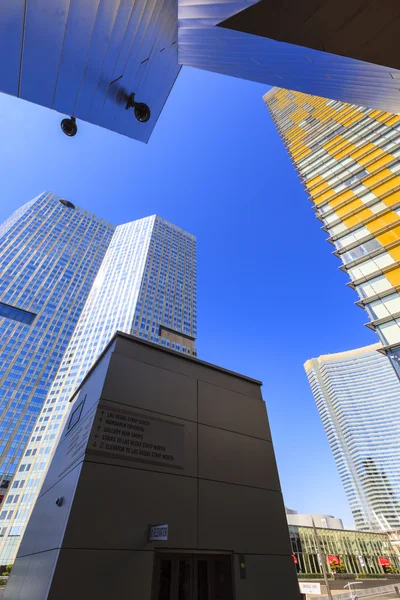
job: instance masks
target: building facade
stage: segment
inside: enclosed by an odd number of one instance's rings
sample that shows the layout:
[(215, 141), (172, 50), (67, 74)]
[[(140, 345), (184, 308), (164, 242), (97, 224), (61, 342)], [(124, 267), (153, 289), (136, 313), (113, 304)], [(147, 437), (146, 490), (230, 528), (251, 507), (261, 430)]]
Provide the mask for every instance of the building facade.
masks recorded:
[(397, 555), (399, 561), (400, 563), (400, 529), (396, 529), (398, 530), (392, 530), (388, 531), (388, 536), (394, 550)]
[(293, 525), (309, 527), (318, 527), (326, 529), (344, 529), (342, 520), (331, 515), (319, 514), (300, 514), (294, 510), (286, 509), (287, 521), (289, 525)]
[(264, 96), (265, 101), (297, 171), (306, 189), (316, 214), (328, 236), (328, 240), (335, 248), (334, 253), (343, 263), (341, 268), (350, 278), (349, 284), (359, 295), (358, 305), (365, 310), (370, 322), (368, 326), (376, 331), (383, 345), (381, 351), (387, 353), (400, 377), (400, 153), (400, 116), (385, 112), (275, 88)]
[[(388, 537), (385, 533), (355, 531), (351, 530), (337, 530), (289, 525), (289, 532), (291, 541), (293, 556), (300, 579), (302, 573), (318, 574), (322, 577), (322, 561), (325, 561), (329, 571), (335, 572), (338, 564), (343, 565), (345, 573), (358, 574), (380, 575), (390, 570), (400, 572), (400, 563), (399, 556), (394, 549)], [(318, 542), (323, 554), (321, 557), (318, 547)]]
[(16, 470), (47, 394), (54, 379), (66, 348), (82, 310), (113, 233), (114, 227), (93, 215), (50, 193), (43, 193), (18, 209), (0, 226), (0, 454), (0, 499), (2, 499)]
[(3, 514), (0, 518), (0, 566), (13, 561), (26, 525), (37, 497), (56, 445), (63, 417), (68, 407), (68, 401), (88, 371), (117, 330), (134, 335), (143, 339), (191, 356), (196, 356), (194, 342), (197, 335), (196, 278), (196, 240), (193, 236), (157, 216), (152, 216), (117, 227), (58, 371), (51, 386), (11, 488), (6, 498)]
[[(35, 507), (5, 591), (4, 600), (110, 600), (110, 589), (113, 599), (163, 600), (265, 600), (267, 588), (271, 599), (301, 600), (293, 561), (273, 444), (260, 382), (118, 331), (74, 394), (58, 445)], [(60, 508), (54, 500), (58, 498), (65, 499)]]
[(380, 345), (376, 344), (362, 348), (312, 359), (305, 363), (306, 372), (352, 512), (356, 528), (362, 530), (386, 530), (400, 528), (400, 384), (387, 357), (378, 352)]

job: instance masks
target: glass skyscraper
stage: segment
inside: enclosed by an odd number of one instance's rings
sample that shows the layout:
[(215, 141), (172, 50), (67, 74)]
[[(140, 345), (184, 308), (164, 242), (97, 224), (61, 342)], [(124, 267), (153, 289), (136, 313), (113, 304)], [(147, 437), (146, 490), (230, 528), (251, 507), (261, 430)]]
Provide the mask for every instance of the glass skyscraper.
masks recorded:
[(82, 310), (113, 233), (113, 226), (66, 201), (50, 193), (43, 193), (18, 209), (0, 226), (0, 501), (4, 495), (18, 464)]
[(305, 368), (309, 381), (339, 472), (352, 512), (356, 527), (361, 530), (384, 530), (400, 528), (400, 383), (387, 357), (378, 352), (380, 343), (358, 349), (319, 357), (305, 362)]
[(0, 566), (14, 561), (19, 544), (55, 448), (63, 417), (68, 409), (70, 397), (94, 362), (117, 330), (139, 336), (144, 339), (192, 356), (196, 355), (195, 345), (197, 313), (196, 300), (196, 241), (193, 236), (157, 216), (152, 216), (117, 227), (64, 356), (48, 394), (7, 497), (0, 518)]
[(369, 326), (377, 332), (383, 345), (382, 352), (387, 353), (400, 377), (400, 123), (399, 115), (282, 89), (274, 88), (263, 97), (309, 196), (316, 214), (328, 236), (328, 240), (334, 247), (334, 253), (344, 264), (340, 267), (350, 278), (349, 285), (358, 292), (358, 305), (365, 310), (370, 321)]

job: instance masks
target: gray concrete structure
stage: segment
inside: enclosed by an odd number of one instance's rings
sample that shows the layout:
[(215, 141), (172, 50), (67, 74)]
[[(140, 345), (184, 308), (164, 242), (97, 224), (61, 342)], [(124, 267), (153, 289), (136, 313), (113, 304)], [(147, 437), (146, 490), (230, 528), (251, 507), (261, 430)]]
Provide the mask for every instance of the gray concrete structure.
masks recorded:
[[(53, 460), (26, 531), (3, 600), (81, 600), (86, 599), (151, 600), (263, 600), (267, 597), (297, 600), (299, 596), (283, 502), (265, 406), (258, 382), (123, 334), (117, 333), (76, 392)], [(150, 541), (149, 527), (158, 524), (168, 525), (168, 540)]]
[(313, 527), (314, 523), (317, 528), (337, 529), (344, 529), (342, 520), (331, 515), (319, 514), (300, 514), (296, 511), (288, 509), (286, 509), (287, 521), (289, 525), (292, 525), (306, 527)]

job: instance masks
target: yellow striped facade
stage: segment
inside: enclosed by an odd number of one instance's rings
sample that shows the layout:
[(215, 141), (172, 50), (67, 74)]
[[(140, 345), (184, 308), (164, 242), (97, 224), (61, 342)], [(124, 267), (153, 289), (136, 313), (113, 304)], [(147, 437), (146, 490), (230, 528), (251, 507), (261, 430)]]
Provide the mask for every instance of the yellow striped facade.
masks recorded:
[(400, 143), (400, 116), (383, 111), (365, 108), (298, 92), (274, 88), (264, 98), (273, 119), (314, 206), (316, 214), (343, 264), (341, 269), (348, 273), (351, 285), (359, 295), (358, 304), (367, 311), (370, 322), (368, 326), (376, 330), (386, 351), (400, 376)]

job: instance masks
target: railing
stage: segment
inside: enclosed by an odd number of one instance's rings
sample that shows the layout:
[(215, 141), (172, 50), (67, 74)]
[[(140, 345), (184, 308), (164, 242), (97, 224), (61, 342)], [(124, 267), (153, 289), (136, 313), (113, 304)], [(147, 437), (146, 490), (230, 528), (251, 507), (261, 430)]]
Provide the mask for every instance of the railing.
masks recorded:
[[(334, 594), (334, 600), (350, 600), (355, 596), (358, 598), (368, 598), (368, 596), (375, 596), (379, 594), (386, 594), (392, 592), (396, 596), (396, 590), (399, 590), (399, 585), (392, 584), (390, 585), (382, 586), (370, 588), (363, 589), (359, 589), (354, 588), (353, 592), (347, 592), (339, 594)], [(329, 600), (328, 596), (320, 596), (317, 600)]]

